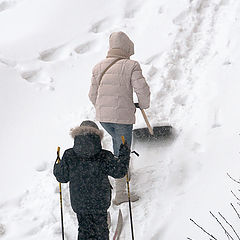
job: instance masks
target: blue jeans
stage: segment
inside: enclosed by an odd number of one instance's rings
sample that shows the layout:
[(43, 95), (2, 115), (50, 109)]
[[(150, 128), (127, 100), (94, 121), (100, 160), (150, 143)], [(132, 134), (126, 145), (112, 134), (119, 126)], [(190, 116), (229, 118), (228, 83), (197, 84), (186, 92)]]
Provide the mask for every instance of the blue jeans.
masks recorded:
[(130, 148), (131, 148), (133, 124), (122, 124), (112, 123), (100, 122), (100, 123), (105, 130), (110, 134), (112, 138), (114, 155), (117, 156), (119, 155), (119, 149), (122, 142), (121, 136), (124, 136), (125, 140)]

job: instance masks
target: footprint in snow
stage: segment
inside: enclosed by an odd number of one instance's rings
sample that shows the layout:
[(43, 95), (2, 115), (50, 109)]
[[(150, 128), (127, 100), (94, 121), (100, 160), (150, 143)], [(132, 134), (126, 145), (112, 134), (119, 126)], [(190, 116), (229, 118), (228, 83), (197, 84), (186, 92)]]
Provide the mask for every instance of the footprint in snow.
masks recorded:
[(39, 55), (39, 59), (46, 62), (61, 60), (70, 56), (71, 56), (71, 51), (64, 45), (58, 47), (49, 49), (42, 51)]
[(229, 0), (222, 0), (220, 3), (220, 5), (225, 6), (223, 5), (228, 5), (229, 4)]
[(14, 1), (4, 1), (0, 2), (0, 12), (7, 10), (11, 8), (16, 5), (16, 2)]
[(16, 62), (12, 60), (7, 59), (1, 56), (0, 57), (0, 63), (5, 65), (9, 67), (15, 67), (16, 66)]
[(47, 170), (47, 162), (44, 161), (44, 162), (39, 163), (35, 168), (36, 171), (41, 172)]
[(124, 15), (124, 18), (128, 18), (129, 19), (134, 18), (137, 12), (139, 11), (140, 7), (136, 7), (131, 9), (126, 9), (126, 11)]
[(227, 66), (225, 65), (231, 65), (233, 63), (229, 60), (227, 58), (223, 63), (223, 65)]
[(158, 69), (156, 67), (152, 66), (151, 67), (148, 72), (149, 73), (147, 73), (149, 78), (153, 77), (158, 71)]
[(78, 54), (83, 54), (89, 51), (93, 48), (95, 41), (91, 41), (87, 42), (83, 44), (81, 44), (76, 47), (75, 47), (74, 51)]
[(144, 61), (144, 64), (149, 65), (147, 64), (151, 64), (157, 60), (161, 57), (162, 53), (158, 53), (156, 54), (155, 54), (150, 57)]
[(164, 10), (162, 6), (160, 8), (159, 6), (158, 13), (159, 14), (163, 14), (164, 12)]
[(109, 19), (105, 18), (106, 19), (103, 19), (93, 24), (90, 29), (89, 32), (98, 33), (102, 32), (108, 29), (110, 26), (111, 21)]
[(0, 237), (4, 235), (6, 232), (6, 227), (2, 224), (0, 224)]
[(176, 80), (181, 78), (182, 76), (182, 72), (180, 68), (176, 66), (173, 66), (169, 69), (167, 77), (169, 79)]
[(21, 75), (22, 78), (29, 82), (35, 82), (37, 80), (37, 76), (39, 72), (39, 70), (34, 70), (30, 71), (22, 72)]
[(127, 2), (125, 8), (124, 14), (124, 18), (128, 18), (130, 19), (135, 17), (136, 15), (140, 10), (142, 6), (141, 3), (134, 4), (134, 1), (131, 1), (131, 0)]
[(178, 15), (178, 16), (173, 19), (173, 23), (176, 25), (180, 25), (184, 23), (187, 19), (189, 15), (189, 10), (185, 10), (187, 11), (184, 11)]
[(53, 86), (53, 78), (49, 77), (44, 71), (37, 69), (38, 70), (33, 70), (21, 72), (21, 77), (27, 81), (27, 82), (31, 83), (36, 84), (36, 86), (40, 89), (45, 89), (50, 90), (52, 91), (56, 89)]
[(173, 99), (176, 104), (183, 106), (185, 106), (187, 102), (188, 98), (188, 96), (186, 95), (179, 95), (175, 97), (173, 98), (175, 99)]

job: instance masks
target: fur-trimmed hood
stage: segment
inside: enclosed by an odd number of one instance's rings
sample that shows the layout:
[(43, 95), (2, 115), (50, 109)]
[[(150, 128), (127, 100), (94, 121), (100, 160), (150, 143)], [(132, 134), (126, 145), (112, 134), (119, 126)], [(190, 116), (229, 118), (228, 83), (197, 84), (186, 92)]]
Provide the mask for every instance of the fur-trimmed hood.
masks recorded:
[(71, 129), (70, 134), (74, 139), (74, 144), (73, 149), (76, 154), (80, 157), (84, 159), (89, 158), (95, 155), (101, 151), (102, 150), (101, 141), (101, 140), (103, 136), (103, 131), (95, 128), (94, 127), (84, 126), (78, 126), (78, 127)]
[(80, 135), (95, 134), (99, 136), (102, 141), (103, 135), (104, 134), (102, 130), (97, 129), (93, 127), (87, 126), (78, 126), (76, 127), (71, 129), (70, 131), (70, 135), (71, 135), (73, 139), (77, 136)]

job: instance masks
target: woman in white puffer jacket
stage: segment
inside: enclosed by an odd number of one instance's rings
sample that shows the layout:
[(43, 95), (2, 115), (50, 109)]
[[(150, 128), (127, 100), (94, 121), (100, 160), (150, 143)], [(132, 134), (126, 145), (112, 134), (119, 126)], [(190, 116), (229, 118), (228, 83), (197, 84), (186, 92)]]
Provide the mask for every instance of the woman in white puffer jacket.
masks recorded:
[[(148, 108), (150, 104), (150, 92), (149, 87), (142, 74), (141, 68), (138, 62), (130, 59), (130, 56), (134, 54), (134, 44), (124, 32), (115, 32), (110, 35), (109, 42), (109, 50), (106, 58), (99, 63), (93, 68), (91, 85), (89, 93), (89, 97), (96, 110), (96, 118), (107, 132), (112, 136), (114, 155), (118, 157), (119, 149), (121, 142), (121, 136), (124, 136), (129, 146), (131, 146), (132, 136), (132, 129), (135, 122), (135, 114), (136, 108), (133, 99), (133, 90), (136, 94), (138, 99), (139, 108), (144, 109)], [(116, 196), (114, 203), (119, 204), (125, 200), (122, 199)], [(108, 69), (102, 77), (102, 74), (107, 67), (117, 59), (120, 59)], [(116, 190), (118, 194), (118, 186)], [(125, 182), (124, 184), (124, 190), (125, 188)]]

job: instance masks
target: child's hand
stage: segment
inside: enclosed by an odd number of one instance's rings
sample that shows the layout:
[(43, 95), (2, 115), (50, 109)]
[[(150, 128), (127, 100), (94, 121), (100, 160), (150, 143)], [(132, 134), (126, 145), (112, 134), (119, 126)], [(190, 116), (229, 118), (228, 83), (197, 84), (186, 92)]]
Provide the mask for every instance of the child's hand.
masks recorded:
[(120, 145), (119, 154), (119, 155), (128, 156), (130, 155), (130, 149), (128, 145), (127, 146), (127, 142), (125, 142), (125, 143)]

